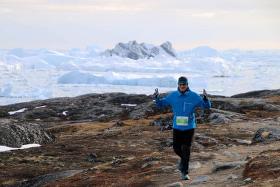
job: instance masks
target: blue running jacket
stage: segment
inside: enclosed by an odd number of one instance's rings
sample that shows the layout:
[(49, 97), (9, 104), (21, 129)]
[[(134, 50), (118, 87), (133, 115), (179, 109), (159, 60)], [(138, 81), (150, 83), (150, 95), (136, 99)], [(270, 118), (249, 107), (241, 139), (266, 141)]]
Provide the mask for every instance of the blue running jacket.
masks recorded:
[(182, 130), (182, 131), (196, 128), (196, 124), (195, 115), (194, 113), (196, 108), (199, 107), (203, 109), (207, 108), (208, 110), (211, 106), (211, 104), (209, 100), (205, 100), (201, 98), (198, 94), (190, 90), (189, 90), (184, 93), (182, 93), (178, 90), (172, 92), (165, 97), (161, 99), (158, 96), (156, 99), (156, 106), (160, 108), (161, 108), (165, 107), (169, 105), (172, 107), (173, 115), (174, 113), (173, 120), (173, 128), (178, 130)]

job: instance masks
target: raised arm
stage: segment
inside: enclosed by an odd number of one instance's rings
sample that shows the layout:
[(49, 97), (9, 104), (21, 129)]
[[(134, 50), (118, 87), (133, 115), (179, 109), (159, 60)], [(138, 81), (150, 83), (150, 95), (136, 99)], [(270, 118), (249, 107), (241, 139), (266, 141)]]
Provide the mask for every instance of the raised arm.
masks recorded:
[(158, 89), (156, 89), (154, 95), (154, 97), (156, 102), (156, 106), (159, 108), (163, 108), (169, 106), (167, 105), (171, 105), (171, 93), (165, 97), (161, 99), (160, 98), (158, 91)]
[(210, 109), (211, 107), (211, 103), (209, 99), (208, 98), (207, 94), (205, 90), (203, 90), (203, 95), (202, 99), (199, 95), (199, 101), (197, 105), (197, 107), (199, 107), (203, 109)]

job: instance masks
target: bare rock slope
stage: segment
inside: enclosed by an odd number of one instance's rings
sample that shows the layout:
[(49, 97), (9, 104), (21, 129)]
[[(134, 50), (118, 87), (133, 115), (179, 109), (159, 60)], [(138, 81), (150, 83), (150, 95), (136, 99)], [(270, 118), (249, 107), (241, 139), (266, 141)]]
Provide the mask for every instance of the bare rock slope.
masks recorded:
[[(190, 167), (190, 181), (182, 181), (176, 166), (178, 159), (172, 149), (172, 130), (171, 125), (172, 115), (169, 108), (160, 111), (153, 106), (152, 96), (138, 95), (130, 95), (121, 93), (99, 94), (89, 94), (72, 98), (59, 98), (15, 104), (0, 107), (0, 129), (5, 129), (5, 132), (14, 132), (15, 128), (22, 129), (13, 134), (29, 134), (36, 137), (21, 138), (33, 140), (37, 137), (45, 137), (40, 139), (41, 147), (7, 152), (0, 152), (0, 186), (7, 186), (277, 186), (280, 181), (279, 169), (280, 151), (279, 133), (280, 127), (280, 96), (276, 90), (262, 92), (262, 97), (249, 94), (250, 98), (240, 96), (236, 97), (230, 97), (210, 96), (213, 106), (212, 110), (196, 112), (198, 124), (192, 148)], [(9, 143), (5, 142), (9, 137), (0, 140), (7, 145), (16, 145), (18, 137)]]

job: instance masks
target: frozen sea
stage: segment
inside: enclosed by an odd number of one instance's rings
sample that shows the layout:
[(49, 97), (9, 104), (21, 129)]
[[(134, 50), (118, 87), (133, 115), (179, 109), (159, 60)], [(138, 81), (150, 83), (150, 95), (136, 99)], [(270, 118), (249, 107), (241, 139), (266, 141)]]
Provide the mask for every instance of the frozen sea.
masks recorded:
[(138, 94), (153, 94), (155, 88), (159, 88), (159, 92), (169, 92), (177, 89), (177, 78), (180, 76), (186, 76), (189, 81), (189, 85), (192, 90), (200, 94), (204, 88), (210, 94), (229, 96), (236, 94), (255, 90), (272, 89), (280, 89), (280, 51), (229, 51), (219, 52), (218, 56), (194, 56), (189, 53), (186, 54), (182, 53), (179, 58), (159, 58), (134, 60), (126, 58), (114, 57), (106, 57), (98, 56), (89, 58), (73, 57), (63, 53), (44, 51), (39, 53), (33, 52), (30, 57), (30, 52), (26, 55), (17, 56), (6, 50), (7, 51), (0, 51), (0, 105), (58, 97), (71, 97), (91, 93), (120, 92)]

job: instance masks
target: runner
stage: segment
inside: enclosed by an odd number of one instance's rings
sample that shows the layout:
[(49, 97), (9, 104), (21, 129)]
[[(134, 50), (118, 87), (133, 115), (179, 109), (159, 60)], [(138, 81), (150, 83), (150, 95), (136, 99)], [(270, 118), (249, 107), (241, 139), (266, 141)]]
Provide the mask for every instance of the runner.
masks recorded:
[(168, 106), (172, 106), (173, 116), (173, 148), (175, 153), (181, 158), (180, 163), (178, 167), (181, 173), (181, 178), (184, 180), (190, 180), (189, 173), (189, 162), (191, 146), (196, 125), (195, 115), (194, 113), (196, 108), (199, 107), (203, 109), (207, 108), (208, 109), (212, 106), (208, 98), (205, 90), (203, 90), (203, 99), (196, 93), (190, 90), (188, 85), (188, 81), (186, 77), (180, 77), (178, 80), (178, 87), (177, 91), (172, 92), (164, 98), (160, 99), (158, 89), (156, 89), (154, 95), (156, 102), (157, 107), (162, 108)]

